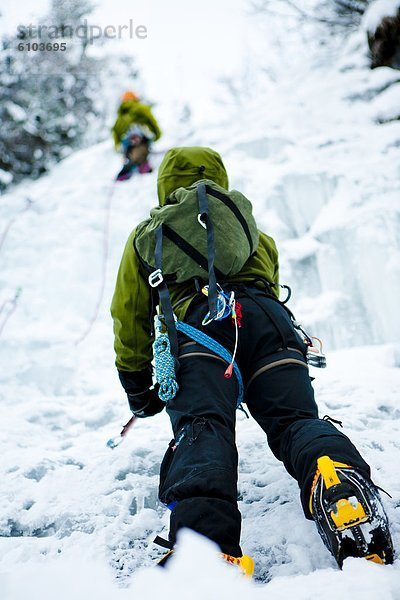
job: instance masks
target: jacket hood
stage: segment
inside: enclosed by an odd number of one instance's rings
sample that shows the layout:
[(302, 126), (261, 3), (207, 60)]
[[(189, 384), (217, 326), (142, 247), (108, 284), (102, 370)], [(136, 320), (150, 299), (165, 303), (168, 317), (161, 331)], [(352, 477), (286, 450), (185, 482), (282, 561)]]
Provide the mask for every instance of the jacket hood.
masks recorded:
[(167, 197), (175, 190), (180, 187), (188, 187), (197, 181), (203, 179), (212, 180), (223, 188), (228, 189), (228, 176), (221, 158), (217, 152), (207, 147), (177, 147), (169, 150), (165, 155), (159, 169), (157, 187), (159, 204), (163, 206)]
[(120, 116), (128, 112), (135, 106), (140, 102), (137, 100), (130, 99), (121, 103), (118, 109), (118, 116)]

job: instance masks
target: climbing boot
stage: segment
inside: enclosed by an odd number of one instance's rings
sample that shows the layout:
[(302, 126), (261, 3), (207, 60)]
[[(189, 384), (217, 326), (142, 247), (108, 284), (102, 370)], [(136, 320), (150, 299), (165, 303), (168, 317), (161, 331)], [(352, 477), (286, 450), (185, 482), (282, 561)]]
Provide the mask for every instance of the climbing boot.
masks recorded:
[(241, 574), (249, 578), (251, 578), (254, 572), (254, 562), (252, 558), (248, 555), (243, 555), (240, 557), (234, 557), (227, 554), (222, 553), (221, 556), (223, 560), (230, 564), (237, 566)]
[[(235, 566), (239, 569), (240, 573), (249, 578), (251, 578), (254, 572), (254, 562), (252, 558), (248, 555), (244, 555), (240, 557), (234, 557), (224, 553), (219, 554), (223, 560), (229, 564)], [(169, 550), (165, 555), (158, 560), (157, 565), (163, 567), (165, 566), (172, 556), (175, 550)]]
[(324, 543), (336, 560), (341, 569), (346, 557), (361, 557), (380, 564), (389, 564), (393, 563), (394, 551), (387, 516), (383, 507), (379, 492), (375, 485), (361, 474), (358, 470), (348, 465), (331, 460), (329, 456), (321, 456), (317, 462), (317, 469), (312, 486), (310, 500), (310, 510), (314, 519), (319, 533)]

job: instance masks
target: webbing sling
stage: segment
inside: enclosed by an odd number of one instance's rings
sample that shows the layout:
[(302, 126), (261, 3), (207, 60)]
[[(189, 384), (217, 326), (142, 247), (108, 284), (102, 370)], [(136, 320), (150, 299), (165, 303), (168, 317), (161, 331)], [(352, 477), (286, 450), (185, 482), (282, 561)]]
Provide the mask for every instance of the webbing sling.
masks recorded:
[[(168, 288), (162, 276), (162, 257), (163, 235), (163, 225), (161, 224), (155, 231), (156, 244), (155, 249), (155, 262), (156, 270), (149, 278), (150, 285), (157, 288), (164, 317), (167, 328), (169, 340), (170, 340), (171, 352), (175, 359), (177, 359), (179, 351), (177, 332), (175, 325), (174, 315)], [(154, 280), (154, 275), (158, 273), (158, 279)], [(151, 278), (153, 275), (153, 284)]]
[[(163, 235), (172, 242), (183, 252), (206, 271), (208, 271), (208, 259), (202, 255), (199, 251), (186, 240), (173, 230), (165, 223), (163, 225)], [(214, 270), (216, 275), (219, 280), (223, 280), (226, 278), (225, 274), (221, 271), (214, 265)]]
[(217, 314), (217, 301), (218, 293), (216, 277), (214, 268), (215, 256), (215, 247), (214, 228), (210, 217), (205, 183), (202, 183), (197, 186), (197, 196), (199, 208), (199, 221), (205, 226), (207, 233), (208, 270), (208, 283), (209, 287), (208, 292), (208, 301), (210, 317), (210, 320), (214, 319)]
[[(163, 229), (163, 223), (155, 231), (155, 237), (156, 241), (155, 250), (155, 265), (156, 269), (149, 277), (149, 282), (151, 286), (157, 288), (170, 342), (171, 352), (177, 361), (179, 350), (178, 337), (172, 305), (168, 288), (163, 277), (162, 273)], [(209, 288), (208, 293), (208, 300), (210, 320), (214, 318), (217, 314), (217, 305), (218, 291), (214, 265), (215, 259), (215, 245), (214, 228), (209, 214), (207, 197), (205, 184), (199, 184), (197, 188), (197, 195), (199, 210), (198, 221), (205, 228), (207, 233), (208, 273)]]

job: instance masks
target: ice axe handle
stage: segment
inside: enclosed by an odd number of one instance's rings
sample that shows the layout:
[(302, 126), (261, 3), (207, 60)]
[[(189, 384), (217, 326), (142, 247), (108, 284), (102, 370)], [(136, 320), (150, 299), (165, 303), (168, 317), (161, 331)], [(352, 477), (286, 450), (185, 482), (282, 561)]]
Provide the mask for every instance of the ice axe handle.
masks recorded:
[(107, 442), (107, 446), (112, 449), (113, 449), (120, 445), (127, 434), (136, 421), (138, 416), (134, 415), (130, 418), (130, 419), (123, 427), (119, 435), (115, 437), (108, 440)]

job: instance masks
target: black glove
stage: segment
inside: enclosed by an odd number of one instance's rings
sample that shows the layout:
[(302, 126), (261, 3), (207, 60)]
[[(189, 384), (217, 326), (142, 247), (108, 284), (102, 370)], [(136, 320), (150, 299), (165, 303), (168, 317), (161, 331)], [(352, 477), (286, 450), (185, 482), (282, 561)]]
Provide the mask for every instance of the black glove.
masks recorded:
[(136, 372), (118, 371), (121, 383), (124, 388), (127, 395), (130, 408), (133, 414), (140, 418), (152, 416), (162, 411), (166, 404), (159, 399), (156, 388), (149, 389), (152, 384), (151, 368)]
[(162, 411), (166, 404), (159, 399), (157, 391), (153, 388), (136, 395), (128, 394), (128, 400), (130, 408), (133, 414), (141, 418), (152, 416)]

